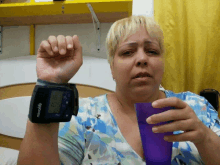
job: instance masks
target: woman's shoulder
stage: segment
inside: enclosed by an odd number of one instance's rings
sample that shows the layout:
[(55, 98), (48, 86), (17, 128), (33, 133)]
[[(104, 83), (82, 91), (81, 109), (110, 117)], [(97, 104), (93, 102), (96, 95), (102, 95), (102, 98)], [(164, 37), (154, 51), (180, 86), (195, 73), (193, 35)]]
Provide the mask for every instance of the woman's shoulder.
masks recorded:
[(103, 94), (98, 96), (92, 97), (79, 97), (79, 107), (86, 106), (87, 104), (87, 106), (91, 105), (89, 106), (96, 104), (96, 105), (99, 104), (97, 105), (102, 104), (106, 104), (106, 94)]
[[(106, 102), (105, 97), (106, 99), (106, 94), (105, 94), (94, 97), (79, 97), (79, 104), (78, 111), (77, 115), (72, 117), (71, 122), (71, 126), (75, 131), (76, 133), (76, 129), (78, 131), (82, 129), (82, 127), (88, 127), (92, 124), (90, 123), (94, 123), (100, 113), (104, 113), (102, 112), (107, 109), (106, 106)], [(78, 129), (75, 128), (77, 127)], [(106, 113), (107, 115), (107, 112)]]
[(188, 91), (187, 91), (176, 93), (170, 90), (165, 90), (165, 92), (168, 98), (169, 97), (176, 97), (182, 100), (187, 101), (188, 101), (192, 100), (197, 101), (195, 100), (203, 102), (205, 101), (205, 98), (195, 93)]
[(103, 94), (98, 96), (92, 97), (83, 97), (85, 98), (80, 97), (79, 100), (79, 106), (78, 115), (79, 115), (83, 117), (84, 115), (84, 119), (86, 116), (93, 117), (91, 116), (96, 117), (97, 115), (98, 114), (103, 113), (107, 113), (107, 104), (106, 95), (108, 94)]
[(212, 110), (215, 111), (215, 110), (211, 104), (203, 97), (195, 93), (188, 91), (176, 93), (170, 90), (166, 90), (163, 92), (165, 92), (167, 97), (176, 97), (187, 103), (188, 105), (195, 108), (195, 109), (206, 110), (207, 110), (207, 108)]
[(192, 103), (194, 101), (198, 101), (203, 102), (205, 101), (204, 97), (201, 96), (192, 92), (188, 91), (187, 91), (176, 93), (170, 90), (164, 89), (161, 85), (159, 89), (159, 90), (163, 91), (166, 95), (167, 99), (169, 97), (176, 97), (186, 102)]

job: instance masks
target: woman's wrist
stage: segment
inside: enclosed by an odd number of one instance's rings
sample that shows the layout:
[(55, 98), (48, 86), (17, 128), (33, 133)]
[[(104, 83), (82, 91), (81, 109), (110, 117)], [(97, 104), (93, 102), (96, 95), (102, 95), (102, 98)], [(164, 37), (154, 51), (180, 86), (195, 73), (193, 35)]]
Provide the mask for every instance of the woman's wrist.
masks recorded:
[(63, 86), (61, 85), (66, 86), (69, 84), (67, 83), (61, 83), (61, 81), (51, 81), (45, 80), (38, 78), (36, 84), (36, 85), (40, 85), (44, 86), (49, 85), (58, 86), (56, 85)]

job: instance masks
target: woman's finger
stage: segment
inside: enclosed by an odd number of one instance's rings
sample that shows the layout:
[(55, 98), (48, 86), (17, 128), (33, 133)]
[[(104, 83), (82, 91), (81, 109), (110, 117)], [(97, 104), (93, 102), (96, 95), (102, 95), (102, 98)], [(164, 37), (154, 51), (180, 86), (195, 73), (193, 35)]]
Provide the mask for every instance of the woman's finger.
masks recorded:
[(58, 51), (58, 42), (56, 37), (54, 36), (49, 36), (48, 38), (48, 42), (49, 42), (52, 48), (53, 52), (58, 53), (59, 49)]
[(166, 135), (164, 136), (164, 140), (169, 141), (167, 142), (172, 142), (176, 141), (177, 142), (190, 141), (194, 143), (194, 144), (202, 142), (206, 137), (207, 136), (206, 133), (208, 132), (203, 132), (205, 133), (201, 134), (196, 130), (192, 131), (190, 131), (178, 134), (168, 135), (170, 136)]
[(67, 46), (66, 43), (66, 39), (63, 35), (59, 35), (57, 38), (58, 44), (59, 53), (62, 55), (65, 55), (66, 54), (66, 50)]
[(66, 36), (66, 39), (67, 49), (70, 50), (73, 48), (73, 40), (71, 36)]
[(53, 54), (51, 47), (52, 46), (48, 43), (49, 42), (45, 40), (43, 41), (42, 41), (38, 50), (38, 52), (43, 52), (41, 53), (46, 52), (50, 55), (54, 55)]
[[(163, 122), (171, 121), (182, 120), (190, 119), (192, 116), (189, 115), (192, 113), (185, 113), (187, 112), (181, 109), (176, 109), (174, 110), (170, 110), (156, 114), (155, 114), (151, 116), (146, 119), (149, 124), (155, 124)], [(150, 118), (150, 123), (149, 121)]]
[(72, 37), (73, 41), (73, 47), (75, 52), (74, 57), (78, 63), (76, 63), (77, 67), (80, 68), (80, 67), (83, 63), (82, 52), (82, 47), (80, 43), (79, 39), (77, 35), (75, 35)]
[(154, 126), (152, 130), (155, 133), (159, 133), (172, 132), (181, 130), (182, 131), (190, 131), (195, 130), (193, 121), (192, 119), (188, 119), (186, 120), (182, 120), (174, 121), (170, 123), (157, 126)]
[(158, 108), (169, 107), (174, 107), (180, 109), (184, 108), (188, 105), (186, 103), (176, 97), (169, 97), (171, 98), (160, 99), (153, 102), (152, 105), (154, 108)]

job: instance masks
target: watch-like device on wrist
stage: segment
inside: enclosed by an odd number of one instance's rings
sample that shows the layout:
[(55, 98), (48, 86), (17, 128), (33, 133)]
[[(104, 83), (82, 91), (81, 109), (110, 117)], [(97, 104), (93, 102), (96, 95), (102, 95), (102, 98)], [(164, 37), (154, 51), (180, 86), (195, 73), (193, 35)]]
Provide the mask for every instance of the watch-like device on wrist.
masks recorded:
[(31, 98), (28, 117), (31, 122), (34, 123), (42, 123), (63, 122), (67, 122), (71, 120), (72, 116), (73, 115), (77, 116), (78, 112), (78, 92), (76, 87), (75, 84), (61, 84), (53, 83), (38, 79)]

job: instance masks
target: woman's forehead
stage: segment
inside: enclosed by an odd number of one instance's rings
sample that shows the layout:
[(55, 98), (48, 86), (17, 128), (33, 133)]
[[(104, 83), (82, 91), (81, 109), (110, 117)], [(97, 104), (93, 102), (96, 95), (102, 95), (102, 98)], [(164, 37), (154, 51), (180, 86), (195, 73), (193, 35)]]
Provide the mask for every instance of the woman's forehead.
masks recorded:
[(145, 46), (155, 46), (159, 47), (159, 43), (156, 39), (148, 38), (144, 38), (140, 39), (134, 40), (129, 39), (131, 40), (127, 40), (125, 41), (120, 43), (118, 47), (119, 48), (128, 46), (129, 47), (136, 47), (141, 44), (143, 44)]
[(133, 34), (126, 36), (122, 36), (120, 41), (119, 43), (119, 47), (125, 45), (132, 46), (143, 43), (143, 44), (147, 45), (156, 44), (159, 46), (159, 41), (158, 43), (157, 38), (153, 37), (151, 37), (147, 31), (148, 30), (141, 28), (143, 29), (141, 29), (137, 31)]
[(137, 46), (139, 44), (143, 43), (145, 45), (149, 45), (156, 44), (160, 45), (159, 44), (156, 39), (152, 40), (153, 39), (144, 39), (140, 40), (136, 40), (136, 41), (129, 40), (121, 43), (120, 46), (125, 46), (123, 45), (132, 46)]

